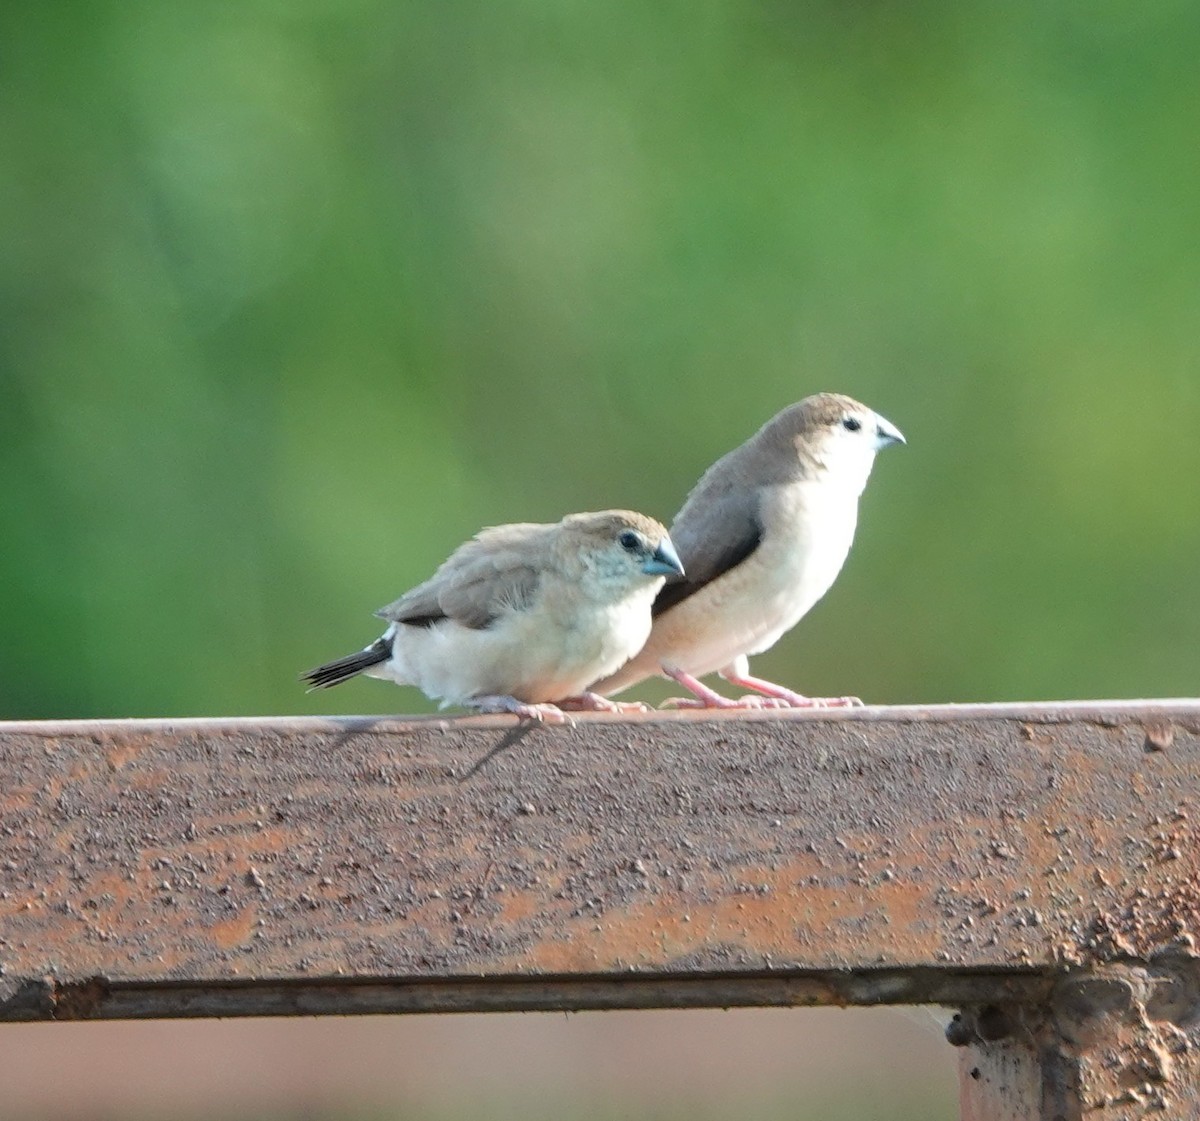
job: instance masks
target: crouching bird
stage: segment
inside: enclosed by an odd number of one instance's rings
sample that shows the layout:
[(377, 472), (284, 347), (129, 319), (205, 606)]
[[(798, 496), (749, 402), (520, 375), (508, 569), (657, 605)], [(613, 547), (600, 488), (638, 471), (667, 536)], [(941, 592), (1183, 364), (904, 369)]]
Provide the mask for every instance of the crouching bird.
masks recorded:
[[(803, 617), (831, 586), (849, 553), (856, 527), (858, 500), (865, 487), (878, 450), (905, 440), (899, 430), (869, 408), (844, 395), (820, 393), (792, 405), (772, 418), (755, 435), (712, 465), (690, 493), (670, 527), (687, 575), (668, 582), (653, 603), (654, 626), (645, 647), (618, 672), (593, 684), (595, 692), (611, 696), (652, 675), (665, 675), (687, 688), (694, 698), (665, 702), (680, 707), (804, 707), (861, 703), (855, 697), (810, 698), (749, 674), (748, 657), (768, 649)], [(737, 700), (726, 699), (698, 679), (715, 671), (732, 684), (754, 692)]]
[(585, 690), (590, 683), (615, 671), (643, 646), (651, 630), (651, 606), (667, 576), (682, 576), (684, 570), (664, 525), (648, 517), (625, 509), (571, 515), (554, 524), (511, 524), (486, 528), (457, 549), (430, 578), (375, 614), (390, 623), (381, 637), (364, 649), (301, 675), (314, 688), (331, 687), (360, 674), (415, 686), (442, 706), (459, 705), (483, 712), (509, 712), (538, 721), (565, 722), (564, 708), (621, 711), (646, 707), (613, 702)]

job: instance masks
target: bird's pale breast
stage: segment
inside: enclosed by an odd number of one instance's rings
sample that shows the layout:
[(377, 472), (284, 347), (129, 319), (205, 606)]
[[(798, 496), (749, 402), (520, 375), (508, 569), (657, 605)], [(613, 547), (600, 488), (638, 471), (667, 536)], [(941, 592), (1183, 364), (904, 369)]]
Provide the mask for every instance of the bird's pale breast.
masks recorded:
[(748, 558), (660, 617), (638, 664), (646, 663), (646, 673), (664, 664), (700, 676), (724, 668), (738, 656), (764, 652), (801, 619), (831, 586), (846, 559), (855, 531), (857, 502), (810, 484), (796, 484), (770, 493), (762, 504), (763, 537), (758, 549)]

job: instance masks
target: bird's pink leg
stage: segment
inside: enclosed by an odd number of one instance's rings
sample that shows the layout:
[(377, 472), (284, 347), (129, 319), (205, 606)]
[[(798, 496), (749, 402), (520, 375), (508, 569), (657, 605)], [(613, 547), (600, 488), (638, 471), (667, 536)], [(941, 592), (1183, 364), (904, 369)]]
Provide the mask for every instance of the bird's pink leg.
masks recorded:
[(863, 707), (862, 699), (855, 697), (815, 698), (804, 696), (777, 684), (752, 676), (748, 672), (748, 665), (743, 667), (735, 664), (720, 671), (721, 676), (732, 684), (742, 687), (776, 700), (786, 707), (807, 708)]
[(557, 706), (549, 703), (526, 703), (507, 695), (487, 695), (471, 698), (463, 702), (464, 706), (472, 708), (482, 713), (513, 713), (523, 718), (545, 723), (558, 724), (569, 724), (573, 723), (570, 717)]
[(649, 710), (649, 706), (641, 702), (621, 702), (611, 700), (596, 693), (586, 691), (575, 696), (565, 698), (557, 702), (557, 706), (564, 711), (589, 711), (625, 714), (645, 712)]
[(698, 678), (681, 670), (663, 665), (662, 672), (695, 695), (691, 698), (668, 698), (660, 707), (666, 708), (715, 709), (756, 709), (780, 707), (786, 707), (784, 703), (769, 697), (750, 695), (735, 700), (722, 696), (701, 682)]

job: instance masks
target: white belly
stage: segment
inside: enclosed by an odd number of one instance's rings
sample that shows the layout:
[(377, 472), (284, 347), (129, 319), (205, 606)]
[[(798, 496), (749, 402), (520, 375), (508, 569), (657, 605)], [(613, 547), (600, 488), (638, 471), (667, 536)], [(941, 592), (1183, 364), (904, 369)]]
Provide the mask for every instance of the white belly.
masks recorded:
[(496, 695), (511, 696), (528, 703), (551, 702), (581, 693), (599, 677), (612, 673), (643, 645), (650, 631), (650, 602), (657, 589), (653, 586), (615, 605), (589, 605), (561, 617), (543, 611), (522, 611), (503, 616), (487, 629), (472, 630), (448, 620), (428, 628), (397, 626), (392, 659), (368, 672), (375, 676), (418, 687), (430, 698), (455, 705), (475, 697)]

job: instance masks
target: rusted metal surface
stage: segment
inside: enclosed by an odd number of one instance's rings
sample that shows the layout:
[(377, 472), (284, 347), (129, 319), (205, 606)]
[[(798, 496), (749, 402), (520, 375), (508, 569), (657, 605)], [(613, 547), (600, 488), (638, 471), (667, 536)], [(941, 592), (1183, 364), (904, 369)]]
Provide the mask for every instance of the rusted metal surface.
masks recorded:
[(1041, 1120), (1076, 1121), (1085, 1117), (1101, 1117), (1108, 1121), (1132, 1121), (1136, 1118), (1195, 1118), (1200, 1116), (1200, 1063), (1196, 1058), (1200, 1009), (1200, 965), (1195, 958), (1167, 955), (1150, 964), (1112, 963), (1065, 974), (1042, 1001), (999, 1007), (981, 1007), (957, 1016), (947, 1035), (965, 1048), (959, 1064), (963, 1121)]
[[(1065, 979), (1130, 959), (1194, 967), (1200, 896), (1200, 702), (870, 709), (814, 713), (583, 715), (575, 727), (515, 729), (511, 717), (311, 719), (0, 724), (0, 1019), (762, 1004), (937, 1003), (1034, 1007)], [(1162, 1014), (1188, 1033), (1186, 1000)]]
[(256, 979), (237, 982), (111, 982), (97, 977), (69, 984), (47, 977), (26, 986), (10, 1003), (9, 1020), (145, 1019), (150, 1018), (223, 1018), (233, 1016), (300, 1016), (414, 1013), (606, 1010), (752, 1007), (787, 1007), (979, 1002), (998, 998), (1041, 1000), (1050, 987), (1039, 977), (906, 969), (873, 971), (836, 970), (791, 972), (777, 976), (681, 974), (654, 976), (632, 973), (600, 975), (549, 975), (541, 977), (452, 977), (442, 981), (415, 981), (398, 979), (281, 981)]

